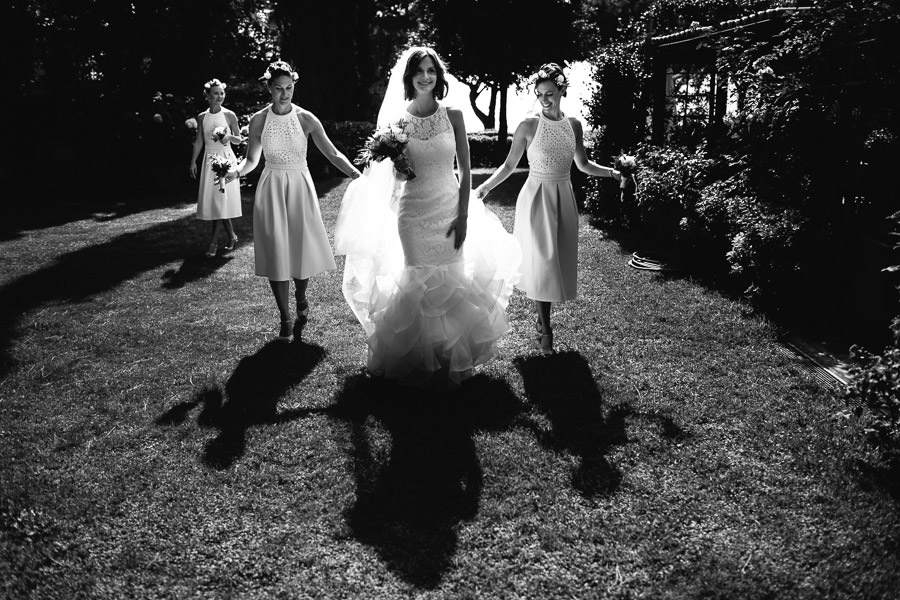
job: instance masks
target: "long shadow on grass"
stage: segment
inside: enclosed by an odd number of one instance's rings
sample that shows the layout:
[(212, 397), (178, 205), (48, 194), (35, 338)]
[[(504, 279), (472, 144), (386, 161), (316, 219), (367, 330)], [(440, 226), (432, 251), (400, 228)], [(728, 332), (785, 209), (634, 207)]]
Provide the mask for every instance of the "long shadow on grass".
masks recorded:
[(273, 341), (251, 356), (242, 359), (224, 386), (208, 386), (197, 392), (191, 400), (174, 406), (156, 420), (158, 425), (174, 425), (182, 423), (194, 408), (203, 406), (197, 420), (200, 426), (218, 429), (218, 435), (206, 444), (202, 459), (205, 464), (216, 469), (228, 469), (246, 452), (246, 431), (253, 426), (284, 423), (325, 411), (319, 409), (297, 408), (279, 411), (278, 402), (290, 389), (302, 381), (325, 356), (323, 347), (298, 341), (290, 345)]
[[(110, 290), (139, 274), (197, 252), (200, 246), (191, 240), (192, 233), (196, 231), (193, 216), (186, 216), (137, 231), (124, 234), (102, 243), (74, 251), (59, 257), (52, 263), (16, 279), (0, 288), (0, 380), (6, 377), (13, 366), (9, 352), (21, 315), (44, 305), (57, 302), (78, 303)], [(212, 274), (223, 262), (209, 264), (206, 275)]]
[(551, 421), (551, 431), (530, 424), (534, 434), (543, 446), (555, 451), (572, 453), (581, 460), (571, 475), (572, 485), (584, 495), (589, 497), (615, 493), (623, 477), (618, 467), (605, 458), (611, 447), (626, 443), (625, 419), (632, 411), (625, 405), (615, 406), (605, 414), (602, 395), (586, 360), (578, 352), (563, 352), (549, 356), (516, 357), (514, 364), (523, 377), (526, 397)]
[[(523, 407), (506, 383), (479, 375), (466, 382), (459, 391), (439, 393), (408, 389), (362, 375), (355, 375), (346, 379), (329, 414), (351, 427), (353, 467), (356, 484), (356, 501), (345, 513), (354, 537), (375, 549), (389, 568), (417, 587), (432, 589), (438, 585), (456, 550), (458, 524), (477, 515), (482, 487), (482, 472), (472, 437), (477, 430), (501, 430), (509, 428)], [(390, 441), (379, 443), (378, 432), (389, 434)]]

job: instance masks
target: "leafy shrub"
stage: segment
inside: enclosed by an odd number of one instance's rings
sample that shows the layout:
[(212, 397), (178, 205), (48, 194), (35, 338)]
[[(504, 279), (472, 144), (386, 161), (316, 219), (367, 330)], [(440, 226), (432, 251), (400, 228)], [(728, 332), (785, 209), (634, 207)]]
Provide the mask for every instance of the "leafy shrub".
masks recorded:
[(851, 348), (851, 356), (860, 364), (850, 369), (851, 381), (847, 391), (847, 399), (855, 408), (858, 415), (862, 413), (863, 407), (867, 407), (870, 412), (872, 427), (867, 430), (873, 442), (880, 447), (895, 464), (900, 460), (900, 317), (894, 317), (891, 326), (894, 338), (893, 344), (885, 348), (881, 355), (876, 355), (856, 345)]
[[(856, 406), (856, 413), (860, 414), (864, 405), (870, 409), (873, 426), (868, 432), (876, 444), (881, 447), (890, 458), (894, 466), (900, 467), (900, 316), (894, 316), (890, 327), (893, 337), (892, 344), (886, 347), (881, 355), (876, 355), (857, 345), (851, 346), (851, 357), (857, 361), (858, 365), (851, 368), (850, 373), (852, 378), (846, 394), (847, 400)], [(900, 223), (900, 212), (896, 212), (888, 219), (893, 222), (895, 229)], [(900, 265), (893, 265), (884, 270), (891, 272), (900, 272)], [(894, 245), (894, 251), (900, 249), (900, 242)]]
[[(499, 147), (498, 136), (497, 132), (493, 131), (484, 131), (468, 134), (471, 165), (474, 168), (494, 168), (499, 167), (502, 162), (506, 157), (511, 146), (512, 140), (512, 135), (510, 134), (502, 148)], [(527, 167), (527, 160), (524, 153), (518, 167)]]
[(593, 155), (600, 164), (608, 164), (625, 149), (633, 147), (646, 138), (650, 91), (648, 85), (651, 80), (644, 46), (639, 43), (625, 43), (619, 42), (600, 47), (590, 58), (593, 69), (593, 79), (596, 83), (586, 104), (588, 109), (587, 120), (598, 132)]
[(791, 296), (803, 265), (804, 248), (797, 238), (808, 222), (798, 211), (765, 204), (755, 197), (738, 195), (728, 199), (726, 203), (728, 225), (731, 230), (731, 249), (725, 254), (733, 275), (748, 284), (745, 294), (759, 300), (770, 300), (783, 295)]
[(652, 236), (657, 244), (671, 248), (677, 243), (690, 246), (694, 243), (689, 238), (693, 230), (687, 224), (695, 220), (696, 205), (700, 197), (700, 191), (708, 181), (715, 162), (704, 154), (702, 150), (696, 152), (677, 147), (661, 147), (644, 144), (639, 146), (636, 155), (638, 166), (636, 177), (640, 188), (631, 201), (627, 195), (619, 196), (618, 185), (609, 186), (609, 180), (591, 180), (587, 185), (585, 206), (596, 220), (609, 223), (615, 221), (627, 227), (639, 229)]
[[(341, 152), (352, 162), (356, 160), (359, 150), (363, 147), (366, 140), (375, 129), (375, 124), (367, 121), (323, 121), (323, 126), (327, 135), (337, 149)], [(314, 150), (316, 144), (310, 143), (307, 158), (309, 169), (314, 178), (322, 178), (342, 176), (341, 172), (328, 161), (318, 150)]]

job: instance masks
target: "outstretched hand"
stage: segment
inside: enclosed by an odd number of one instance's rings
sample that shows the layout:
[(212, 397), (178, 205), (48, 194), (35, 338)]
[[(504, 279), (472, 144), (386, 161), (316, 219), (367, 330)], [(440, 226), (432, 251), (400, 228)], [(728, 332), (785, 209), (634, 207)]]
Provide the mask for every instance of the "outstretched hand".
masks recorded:
[(467, 217), (457, 217), (451, 224), (447, 232), (446, 237), (449, 237), (455, 233), (454, 248), (458, 250), (462, 245), (466, 238), (467, 226)]

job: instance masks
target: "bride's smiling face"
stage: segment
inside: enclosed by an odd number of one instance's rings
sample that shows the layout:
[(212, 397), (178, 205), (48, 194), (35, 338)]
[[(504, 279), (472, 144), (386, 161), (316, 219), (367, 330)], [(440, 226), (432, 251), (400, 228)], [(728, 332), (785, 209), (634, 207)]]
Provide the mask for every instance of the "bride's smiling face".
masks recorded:
[(536, 97), (543, 110), (550, 111), (559, 109), (562, 96), (562, 90), (556, 86), (555, 82), (549, 81), (541, 81), (535, 88)]
[(425, 56), (419, 63), (412, 77), (414, 87), (418, 94), (423, 94), (432, 95), (437, 81), (438, 75), (434, 62), (431, 57)]

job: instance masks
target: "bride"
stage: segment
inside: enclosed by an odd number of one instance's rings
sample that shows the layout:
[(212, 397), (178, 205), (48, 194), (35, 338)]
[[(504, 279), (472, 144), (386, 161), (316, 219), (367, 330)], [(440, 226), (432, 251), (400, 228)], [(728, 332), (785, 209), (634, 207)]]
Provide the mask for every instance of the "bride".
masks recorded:
[[(479, 198), (470, 198), (471, 180), (468, 142), (462, 113), (440, 103), (448, 89), (445, 65), (433, 49), (421, 47), (410, 49), (402, 79), (405, 109), (404, 114), (391, 114), (391, 85), (379, 116), (379, 125), (400, 122), (409, 140), (404, 154), (415, 176), (407, 181), (387, 158), (367, 168), (364, 176), (351, 183), (344, 196), (335, 237), (337, 253), (346, 255), (343, 289), (345, 298), (367, 334), (369, 372), (410, 385), (445, 388), (455, 387), (472, 374), (473, 369), (498, 355), (496, 342), (509, 328), (505, 312), (513, 286), (519, 279), (520, 250), (517, 242)], [(460, 178), (454, 174), (454, 157)]]

